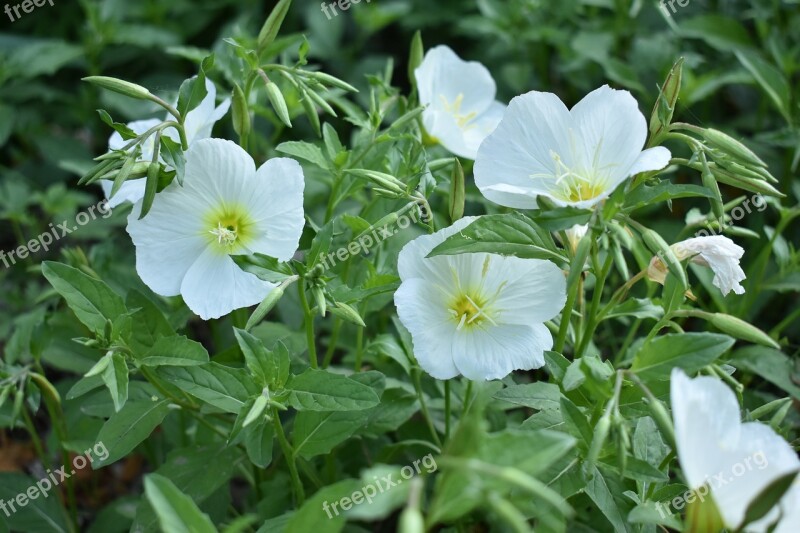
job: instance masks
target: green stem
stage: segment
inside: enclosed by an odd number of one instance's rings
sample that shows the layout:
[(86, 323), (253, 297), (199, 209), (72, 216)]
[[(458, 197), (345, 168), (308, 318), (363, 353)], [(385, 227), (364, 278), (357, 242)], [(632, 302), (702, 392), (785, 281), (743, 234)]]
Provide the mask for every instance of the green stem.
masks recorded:
[(297, 468), (295, 452), (287, 439), (280, 419), (280, 414), (277, 408), (273, 406), (272, 411), (272, 416), (275, 426), (277, 437), (288, 466), (292, 482), (293, 490), (298, 506), (302, 505), (305, 500), (305, 495), (302, 483), (299, 476)]
[(580, 343), (575, 353), (575, 358), (581, 357), (588, 346), (599, 322), (599, 307), (606, 279), (612, 265), (613, 259), (613, 255), (609, 253), (601, 270), (598, 272), (596, 261), (597, 257), (595, 252), (595, 268), (596, 280), (586, 324)]
[(445, 390), (445, 441), (449, 440), (451, 421), (451, 384), (450, 380), (446, 380), (444, 384)]
[(328, 347), (324, 356), (323, 361), (322, 368), (327, 368), (331, 364), (333, 356), (335, 352), (340, 332), (344, 322), (340, 318), (335, 318)]
[(310, 308), (308, 302), (305, 292), (305, 283), (303, 282), (298, 283), (298, 291), (301, 305), (303, 310), (307, 344), (308, 346), (309, 357), (311, 368), (318, 368), (317, 354), (315, 341), (314, 324), (314, 318)]
[(421, 410), (425, 419), (433, 440), (436, 445), (440, 448), (442, 448), (442, 444), (437, 431), (430, 415), (424, 396), (421, 385), (421, 369), (416, 368), (411, 371), (414, 373), (414, 385), (420, 402)]

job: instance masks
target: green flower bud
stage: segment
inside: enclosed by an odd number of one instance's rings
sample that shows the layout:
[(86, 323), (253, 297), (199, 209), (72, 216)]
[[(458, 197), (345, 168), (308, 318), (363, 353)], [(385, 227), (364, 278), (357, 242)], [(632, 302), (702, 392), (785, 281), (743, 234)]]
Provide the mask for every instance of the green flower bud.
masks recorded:
[(278, 86), (273, 82), (268, 82), (266, 85), (267, 94), (272, 106), (280, 120), (288, 127), (292, 127), (292, 126), (288, 110), (284, 97)]
[(115, 78), (103, 76), (89, 76), (81, 79), (84, 81), (91, 83), (100, 87), (132, 98), (146, 100), (152, 99), (153, 96), (148, 89), (139, 85)]

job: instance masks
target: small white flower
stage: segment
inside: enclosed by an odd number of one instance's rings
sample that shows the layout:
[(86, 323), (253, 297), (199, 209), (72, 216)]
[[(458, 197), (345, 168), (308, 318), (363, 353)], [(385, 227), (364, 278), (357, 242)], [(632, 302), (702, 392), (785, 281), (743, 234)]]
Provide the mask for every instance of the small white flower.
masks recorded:
[(537, 208), (537, 196), (547, 197), (560, 206), (591, 207), (607, 197), (627, 178), (641, 172), (662, 169), (668, 165), (671, 155), (665, 147), (655, 147), (642, 151), (647, 135), (647, 123), (631, 93), (603, 86), (587, 95), (569, 111), (555, 94), (532, 91), (513, 99), (498, 126), (479, 148), (474, 169), (476, 184), (486, 198), (497, 204), (515, 208)]
[(552, 262), (480, 253), (425, 258), (433, 248), (468, 225), (476, 217), (467, 217), (432, 235), (424, 235), (408, 243), (399, 253), (398, 268), (402, 282), (394, 297), (400, 320), (411, 333), (416, 357), (422, 368), (436, 379), (450, 379), (460, 374), (472, 380), (501, 379), (516, 369), (534, 369), (545, 364), (543, 352), (553, 347), (552, 335), (543, 323), (560, 313), (566, 299), (566, 282), (562, 271)]
[[(733, 392), (718, 379), (702, 376), (690, 380), (682, 370), (675, 368), (671, 376), (671, 401), (678, 458), (689, 488), (696, 490), (706, 485), (726, 526), (732, 531), (741, 525), (748, 505), (768, 486), (777, 479), (800, 468), (800, 461), (790, 445), (767, 425), (757, 422), (741, 423), (738, 402)], [(781, 507), (790, 501), (786, 497), (795, 497), (790, 491), (781, 502)], [(777, 507), (772, 516), (777, 519)]]
[(581, 225), (574, 225), (570, 228), (565, 231), (570, 247), (574, 252), (577, 248), (578, 244), (581, 240), (586, 234), (588, 230), (588, 224)]
[[(209, 138), (214, 124), (226, 114), (230, 106), (230, 98), (226, 100), (216, 107), (216, 87), (207, 77), (205, 81), (207, 94), (198, 106), (187, 114), (184, 126), (186, 134), (187, 141), (190, 146), (194, 141)], [(145, 186), (145, 179), (138, 179), (125, 182), (113, 197), (108, 200), (109, 207), (115, 207), (125, 202), (135, 203), (144, 196)], [(130, 122), (127, 126), (137, 134), (141, 134), (165, 121), (175, 119), (168, 113), (164, 121), (153, 119)], [(141, 145), (142, 153), (139, 160), (146, 161), (152, 160), (154, 148), (154, 135), (152, 135)], [(118, 132), (114, 132), (110, 137), (108, 142), (109, 150), (121, 150), (129, 141), (124, 140)], [(167, 128), (161, 133), (179, 144), (180, 140), (178, 132), (173, 128)], [(100, 183), (107, 198), (112, 190), (113, 181), (103, 179)]]
[(479, 146), (499, 123), (506, 106), (495, 100), (496, 86), (491, 74), (482, 64), (472, 61), (463, 61), (448, 46), (437, 46), (427, 52), (422, 63), (415, 71), (420, 101), (426, 108), (423, 114), (423, 123), (427, 133), (451, 152), (461, 157), (475, 159)]
[[(713, 285), (719, 288), (724, 296), (731, 291), (737, 294), (743, 294), (745, 291), (740, 282), (747, 278), (739, 263), (744, 253), (744, 249), (737, 245), (730, 239), (724, 236), (702, 236), (688, 239), (672, 245), (671, 248), (678, 260), (682, 261), (689, 258), (692, 263), (711, 268), (714, 274)], [(654, 256), (648, 268), (648, 277), (652, 280), (663, 284), (665, 279), (667, 270), (660, 258)]]
[(204, 319), (217, 318), (237, 309), (260, 303), (275, 286), (239, 268), (230, 256), (258, 253), (286, 261), (295, 254), (304, 224), (303, 201), (304, 179), (302, 169), (296, 161), (286, 158), (271, 159), (256, 170), (253, 159), (239, 146), (227, 140), (207, 139), (196, 141), (186, 153), (186, 170), (183, 187), (175, 181), (155, 197), (151, 211), (140, 221), (141, 201), (137, 203), (129, 217), (127, 230), (136, 246), (136, 268), (141, 279), (156, 293), (165, 296), (182, 295), (189, 308)]

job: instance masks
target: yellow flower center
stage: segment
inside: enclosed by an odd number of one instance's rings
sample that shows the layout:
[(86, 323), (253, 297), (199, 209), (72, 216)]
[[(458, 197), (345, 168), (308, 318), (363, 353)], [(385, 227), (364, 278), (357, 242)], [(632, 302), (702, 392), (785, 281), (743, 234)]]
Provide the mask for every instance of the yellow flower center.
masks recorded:
[(246, 210), (240, 206), (230, 206), (224, 206), (209, 213), (206, 219), (207, 234), (210, 240), (221, 251), (228, 254), (238, 252), (246, 248), (246, 244), (253, 236), (254, 225)]
[(496, 324), (489, 315), (486, 308), (487, 302), (477, 294), (470, 295), (466, 293), (462, 293), (452, 301), (449, 307), (451, 313), (457, 324), (457, 330), (464, 328), (477, 327), (487, 321), (495, 325)]
[(459, 127), (463, 130), (467, 130), (475, 126), (469, 124), (477, 115), (475, 111), (465, 114), (461, 113), (461, 107), (464, 97), (463, 93), (460, 93), (451, 104), (444, 95), (440, 95), (440, 99), (442, 100), (445, 110), (454, 116)]

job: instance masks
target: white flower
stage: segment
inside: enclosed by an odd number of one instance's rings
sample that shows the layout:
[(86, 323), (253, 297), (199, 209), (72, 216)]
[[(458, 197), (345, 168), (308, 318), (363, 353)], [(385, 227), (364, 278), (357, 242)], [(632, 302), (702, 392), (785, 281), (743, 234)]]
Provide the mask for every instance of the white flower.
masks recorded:
[[(188, 113), (184, 124), (187, 141), (190, 146), (194, 141), (209, 138), (214, 124), (226, 114), (230, 106), (230, 98), (226, 100), (216, 107), (216, 87), (207, 77), (205, 81), (207, 91), (207, 95), (196, 108)], [(135, 203), (144, 196), (145, 186), (145, 179), (138, 179), (125, 182), (113, 197), (108, 200), (109, 207), (115, 207), (125, 202)], [(150, 119), (131, 122), (127, 126), (139, 135), (164, 122), (157, 119)], [(142, 152), (139, 160), (146, 161), (152, 160), (154, 148), (154, 135), (152, 135), (141, 146)], [(121, 150), (129, 141), (124, 140), (118, 132), (114, 132), (109, 139), (109, 150)], [(180, 143), (179, 133), (173, 128), (163, 129), (163, 135), (168, 137), (177, 143)], [(112, 190), (113, 181), (103, 179), (100, 183), (107, 198)], [(168, 114), (164, 121), (175, 119)]]
[(128, 220), (128, 231), (136, 247), (136, 266), (139, 276), (155, 292), (164, 296), (182, 295), (188, 307), (203, 319), (218, 318), (235, 309), (251, 306), (262, 301), (275, 285), (243, 271), (236, 265), (231, 256), (260, 253), (285, 261), (290, 259), (296, 251), (304, 224), (303, 201), (304, 179), (301, 167), (296, 161), (286, 158), (271, 159), (256, 170), (253, 159), (239, 146), (227, 140), (207, 139), (195, 142), (186, 154), (186, 173), (183, 187), (175, 181), (155, 197), (151, 211), (140, 221), (141, 201), (136, 204)]
[(408, 243), (399, 253), (398, 268), (402, 282), (394, 298), (400, 320), (411, 333), (416, 357), (421, 367), (436, 379), (450, 379), (460, 374), (472, 380), (501, 379), (516, 369), (533, 369), (545, 365), (543, 352), (553, 347), (552, 335), (543, 323), (560, 313), (566, 299), (566, 282), (562, 271), (552, 262), (480, 253), (425, 258), (433, 248), (468, 225), (476, 217), (467, 217), (432, 235), (424, 235)]
[[(746, 278), (744, 271), (740, 267), (739, 263), (744, 253), (744, 249), (737, 245), (730, 239), (724, 236), (703, 236), (688, 239), (672, 245), (671, 248), (678, 260), (682, 261), (689, 258), (692, 263), (711, 268), (714, 274), (713, 285), (719, 288), (724, 296), (731, 291), (737, 294), (743, 294), (745, 291), (740, 282)], [(648, 268), (648, 277), (652, 280), (664, 284), (667, 269), (659, 257), (654, 257)]]
[(647, 135), (647, 123), (631, 93), (604, 86), (590, 93), (569, 111), (555, 94), (532, 91), (513, 99), (498, 126), (480, 147), (474, 169), (476, 184), (486, 198), (495, 203), (514, 208), (537, 208), (537, 196), (549, 197), (559, 206), (591, 207), (607, 197), (627, 178), (641, 172), (661, 169), (668, 165), (671, 155), (665, 147), (655, 147), (642, 151)]
[[(706, 485), (726, 526), (732, 531), (737, 529), (743, 521), (747, 507), (763, 490), (780, 477), (800, 469), (800, 461), (790, 445), (767, 425), (757, 422), (741, 423), (738, 402), (733, 392), (718, 379), (707, 377), (688, 378), (682, 370), (675, 368), (671, 376), (671, 402), (674, 421), (677, 452), (683, 473), (690, 489), (697, 490)], [(782, 506), (794, 496), (790, 491), (781, 502)], [(773, 521), (778, 515), (777, 508), (773, 512)]]
[(420, 103), (427, 107), (423, 113), (423, 123), (427, 133), (451, 152), (461, 157), (475, 159), (480, 144), (495, 128), (502, 118), (506, 106), (495, 100), (496, 86), (491, 74), (482, 64), (472, 61), (463, 61), (448, 46), (437, 46), (427, 52), (422, 63), (415, 71)]
[(578, 244), (581, 240), (586, 234), (588, 230), (588, 224), (584, 224), (580, 225), (574, 225), (570, 228), (565, 231), (570, 247), (574, 252), (577, 248)]

